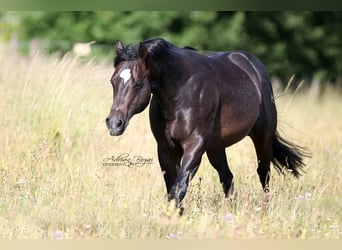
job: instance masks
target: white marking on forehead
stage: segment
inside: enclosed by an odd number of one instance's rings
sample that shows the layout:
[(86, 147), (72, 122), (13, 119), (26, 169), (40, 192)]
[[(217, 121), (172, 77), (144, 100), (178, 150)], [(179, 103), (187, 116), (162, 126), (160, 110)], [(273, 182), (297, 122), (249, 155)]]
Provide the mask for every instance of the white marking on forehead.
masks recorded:
[(126, 69), (122, 70), (119, 76), (124, 80), (124, 85), (131, 77), (131, 70), (129, 69)]

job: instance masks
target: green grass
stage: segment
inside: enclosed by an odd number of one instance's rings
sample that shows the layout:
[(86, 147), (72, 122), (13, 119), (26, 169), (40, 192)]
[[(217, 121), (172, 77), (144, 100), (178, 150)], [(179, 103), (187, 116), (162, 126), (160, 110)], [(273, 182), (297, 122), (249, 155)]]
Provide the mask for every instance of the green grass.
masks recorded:
[[(53, 56), (47, 57), (38, 54), (29, 58), (1, 52), (0, 57), (0, 128), (0, 238), (9, 239), (38, 238), (111, 238), (115, 239), (186, 238), (230, 238), (303, 239), (342, 238), (342, 214), (342, 101), (341, 96), (333, 91), (318, 95), (309, 90), (295, 96), (288, 95), (277, 98), (280, 131), (288, 138), (311, 149), (313, 157), (307, 160), (307, 174), (297, 180), (289, 176), (280, 176), (273, 170), (271, 182), (271, 192), (268, 198), (262, 193), (256, 170), (256, 157), (250, 140), (246, 139), (227, 150), (230, 165), (235, 177), (236, 194), (229, 200), (224, 199), (217, 174), (204, 156), (199, 170), (192, 182), (184, 201), (185, 213), (180, 218), (171, 204), (167, 204), (163, 179), (158, 163), (155, 142), (150, 131), (147, 110), (133, 118), (124, 135), (120, 137), (110, 137), (104, 122), (112, 101), (112, 92), (109, 80), (113, 70), (110, 63), (81, 60), (68, 55), (61, 59)], [(129, 153), (131, 157), (140, 155), (146, 158), (153, 158), (153, 164), (137, 168), (129, 168), (121, 166), (103, 166), (103, 158)]]

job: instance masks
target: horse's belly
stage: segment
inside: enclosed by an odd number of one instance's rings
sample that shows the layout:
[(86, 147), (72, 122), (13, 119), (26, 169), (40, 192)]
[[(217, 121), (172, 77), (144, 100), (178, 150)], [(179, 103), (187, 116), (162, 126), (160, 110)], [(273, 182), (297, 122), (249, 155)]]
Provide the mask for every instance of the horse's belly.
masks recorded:
[(249, 134), (259, 116), (260, 111), (258, 105), (255, 106), (245, 107), (243, 112), (237, 108), (233, 112), (232, 109), (221, 112), (221, 115), (216, 120), (213, 133), (208, 147), (227, 147), (236, 143), (241, 140), (247, 135)]
[(248, 135), (251, 130), (253, 126), (233, 126), (229, 128), (223, 128), (218, 136), (214, 136), (217, 138), (213, 138), (213, 141), (216, 142), (215, 145), (219, 145), (222, 146), (227, 147), (236, 143), (241, 140), (247, 135)]

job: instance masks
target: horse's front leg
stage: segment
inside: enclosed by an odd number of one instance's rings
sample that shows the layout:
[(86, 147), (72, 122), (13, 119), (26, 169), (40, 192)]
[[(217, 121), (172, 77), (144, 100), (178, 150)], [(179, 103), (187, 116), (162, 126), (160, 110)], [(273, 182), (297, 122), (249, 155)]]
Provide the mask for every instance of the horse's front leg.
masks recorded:
[(184, 151), (182, 163), (177, 176), (176, 180), (171, 189), (171, 192), (169, 193), (169, 197), (171, 200), (175, 199), (176, 207), (178, 208), (186, 193), (190, 180), (193, 178), (199, 167), (204, 150), (204, 145), (202, 136), (196, 135), (192, 135), (189, 139), (185, 141), (182, 145)]

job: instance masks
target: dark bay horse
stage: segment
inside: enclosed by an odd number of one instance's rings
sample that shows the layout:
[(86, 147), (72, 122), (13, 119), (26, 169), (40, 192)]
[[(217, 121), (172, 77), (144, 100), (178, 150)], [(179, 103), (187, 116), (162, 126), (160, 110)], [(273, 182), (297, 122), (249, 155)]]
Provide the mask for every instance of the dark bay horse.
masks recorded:
[(205, 56), (188, 47), (180, 48), (161, 38), (145, 40), (134, 46), (124, 45), (118, 40), (116, 44), (116, 56), (114, 60), (115, 71), (110, 81), (113, 87), (113, 103), (106, 123), (111, 135), (116, 136), (121, 135), (125, 130), (132, 116), (144, 110), (150, 102), (150, 125), (158, 146), (158, 159), (163, 172), (169, 199), (174, 199), (178, 207), (186, 193), (189, 182), (198, 170), (203, 153), (206, 153), (211, 164), (217, 171), (226, 197), (233, 191), (233, 175), (228, 166), (226, 157), (225, 148), (241, 140), (246, 136), (250, 136), (254, 144), (258, 161), (257, 171), (263, 188), (267, 193), (270, 174), (270, 161), (280, 173), (287, 169), (297, 178), (304, 168), (303, 157), (308, 156), (304, 149), (280, 137), (277, 131), (277, 114), (273, 92), (269, 76), (265, 67), (257, 57), (244, 51), (222, 52), (215, 53)]

